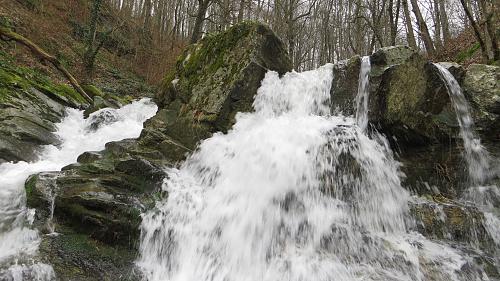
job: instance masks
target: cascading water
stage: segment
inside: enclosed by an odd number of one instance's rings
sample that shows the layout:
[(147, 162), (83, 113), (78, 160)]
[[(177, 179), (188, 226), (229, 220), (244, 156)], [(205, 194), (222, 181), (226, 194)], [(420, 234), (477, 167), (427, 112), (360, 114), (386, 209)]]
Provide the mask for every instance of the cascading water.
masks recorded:
[(480, 138), (475, 133), (473, 119), (471, 115), (470, 108), (459, 84), (452, 74), (444, 67), (439, 64), (433, 64), (437, 67), (446, 86), (452, 103), (455, 110), (460, 128), (460, 135), (463, 139), (464, 153), (465, 161), (467, 165), (470, 182), (470, 186), (466, 189), (462, 197), (466, 201), (472, 202), (483, 212), (484, 218), (483, 224), (486, 230), (494, 241), (495, 244), (500, 247), (500, 220), (497, 208), (500, 208), (500, 190), (498, 186), (489, 182), (494, 177), (499, 175), (500, 171), (492, 167), (492, 159), (487, 151), (481, 144)]
[(169, 168), (163, 186), (169, 197), (157, 203), (156, 208), (144, 214), (141, 229), (140, 258), (136, 261), (148, 281), (228, 281), (285, 280), (289, 281), (354, 280), (466, 280), (483, 280), (481, 270), (463, 273), (462, 269), (469, 259), (461, 252), (446, 245), (430, 241), (411, 231), (413, 224), (408, 213), (409, 194), (401, 187), (399, 165), (394, 159), (386, 140), (375, 132), (374, 139), (369, 138), (358, 125), (355, 118), (329, 115), (329, 94), (332, 76), (332, 65), (326, 65), (316, 70), (302, 73), (287, 73), (281, 80), (276, 72), (267, 73), (257, 94), (254, 104), (255, 113), (238, 113), (234, 127), (226, 134), (218, 133), (201, 143), (199, 147), (179, 168)]
[(363, 56), (361, 62), (360, 71), (358, 81), (358, 92), (356, 98), (356, 120), (358, 125), (362, 131), (366, 131), (368, 124), (368, 112), (369, 90), (369, 74), (371, 69), (370, 56)]
[(446, 68), (439, 64), (434, 64), (439, 71), (442, 78), (446, 86), (453, 106), (455, 110), (460, 129), (460, 135), (463, 139), (464, 155), (467, 164), (470, 181), (474, 185), (478, 185), (482, 184), (492, 176), (490, 166), (490, 157), (488, 152), (481, 144), (480, 138), (475, 135), (473, 119), (470, 112), (469, 106), (460, 86), (454, 77)]
[[(39, 156), (39, 160), (32, 162), (5, 163), (0, 165), (0, 279), (15, 280), (51, 280), (55, 277), (52, 268), (48, 265), (36, 262), (31, 258), (36, 254), (40, 240), (38, 232), (30, 228), (30, 223), (33, 218), (34, 210), (27, 208), (24, 187), (24, 182), (29, 175), (43, 171), (56, 171), (67, 165), (75, 162), (78, 155), (86, 151), (102, 150), (107, 142), (136, 137), (140, 134), (144, 121), (154, 115), (156, 111), (156, 105), (146, 99), (125, 106), (119, 109), (104, 109), (94, 113), (87, 119), (83, 119), (83, 111), (68, 108), (66, 117), (58, 124), (56, 133), (61, 141), (61, 145), (57, 147), (52, 145), (44, 147)], [(50, 198), (56, 194), (48, 194)], [(22, 260), (21, 264), (18, 260)]]

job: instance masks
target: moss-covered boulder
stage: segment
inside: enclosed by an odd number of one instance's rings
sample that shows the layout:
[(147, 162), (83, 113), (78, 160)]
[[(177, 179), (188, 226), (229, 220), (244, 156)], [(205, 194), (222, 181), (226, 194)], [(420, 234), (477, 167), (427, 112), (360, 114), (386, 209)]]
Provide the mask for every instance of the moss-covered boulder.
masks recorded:
[[(454, 109), (444, 82), (436, 66), (418, 53), (406, 46), (393, 46), (380, 49), (370, 56), (371, 70), (369, 74), (369, 119), (371, 124), (396, 140), (400, 144), (420, 145), (434, 143), (446, 143), (459, 137), (458, 132), (459, 127)], [(485, 138), (494, 139), (500, 138), (500, 72), (498, 66), (474, 64), (469, 66), (467, 70), (455, 63), (442, 62), (438, 63), (448, 70), (463, 88), (465, 95), (471, 106), (471, 111), (476, 123), (478, 132)], [(348, 60), (339, 62), (334, 65), (334, 74), (331, 93), (332, 99), (332, 110), (340, 111), (347, 115), (353, 115), (355, 106), (354, 102), (358, 89), (360, 62), (360, 57), (356, 56)]]
[[(267, 26), (254, 22), (244, 22), (231, 27), (227, 31), (217, 34), (210, 34), (197, 43), (188, 47), (177, 61), (175, 71), (169, 74), (165, 79), (163, 88), (157, 96), (158, 103), (160, 110), (155, 118), (146, 125), (145, 134), (160, 132), (170, 137), (192, 150), (198, 141), (207, 137), (215, 131), (227, 131), (234, 122), (234, 118), (237, 112), (252, 110), (253, 99), (262, 79), (268, 70), (274, 70), (281, 74), (291, 70), (291, 63), (281, 42)], [(151, 127), (155, 131), (150, 133)]]
[[(418, 144), (446, 141), (457, 136), (458, 125), (455, 116), (446, 88), (435, 66), (424, 58), (417, 52), (405, 46), (394, 46), (380, 49), (370, 56), (371, 70), (369, 74), (369, 117), (370, 123), (397, 140), (399, 143)], [(344, 109), (344, 113), (353, 114), (354, 102), (357, 93), (359, 72), (359, 57), (354, 57), (346, 65), (345, 70), (335, 77), (332, 89), (332, 108), (340, 107)]]
[(380, 127), (383, 131), (397, 139), (399, 143), (424, 144), (442, 141), (446, 141), (457, 136), (458, 126), (445, 84), (440, 77), (437, 68), (417, 53), (408, 48), (400, 47), (393, 47), (379, 50), (372, 57), (372, 68), (371, 79), (375, 84), (370, 94), (369, 109), (369, 116), (372, 123)]
[(471, 64), (467, 69), (463, 82), (463, 88), (466, 94), (469, 99), (474, 110), (474, 115), (477, 129), (484, 135), (493, 139), (500, 139), (500, 67), (491, 65)]
[(75, 91), (67, 85), (54, 83), (42, 74), (27, 68), (16, 66), (15, 62), (4, 53), (0, 52), (0, 162), (13, 161), (28, 161), (36, 159), (36, 151), (42, 145), (57, 144), (59, 139), (53, 134), (55, 127), (54, 123), (59, 122), (64, 116), (66, 106), (78, 108), (86, 106), (85, 100)]

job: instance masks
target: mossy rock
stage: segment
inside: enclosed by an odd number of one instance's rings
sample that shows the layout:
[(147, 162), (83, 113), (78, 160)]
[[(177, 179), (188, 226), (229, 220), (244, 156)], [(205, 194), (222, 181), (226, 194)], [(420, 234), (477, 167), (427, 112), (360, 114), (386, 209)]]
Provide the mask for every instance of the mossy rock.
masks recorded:
[(492, 139), (500, 139), (500, 67), (480, 64), (472, 64), (467, 69), (464, 80), (463, 85), (464, 92), (471, 101), (471, 104), (474, 110), (475, 122), (479, 131), (485, 136)]
[[(369, 75), (369, 101), (368, 112), (370, 124), (390, 136), (391, 141), (396, 141), (400, 144), (418, 145), (442, 142), (446, 142), (457, 137), (458, 127), (447, 91), (436, 67), (417, 52), (405, 46), (393, 46), (380, 49), (370, 56), (371, 69)], [(334, 79), (332, 85), (332, 110), (339, 108), (347, 115), (354, 115), (354, 101), (357, 94), (360, 65), (360, 59), (356, 56), (347, 61), (337, 63), (334, 68)]]
[(475, 207), (470, 205), (466, 205), (439, 195), (434, 196), (429, 196), (425, 199), (420, 199), (411, 205), (411, 212), (415, 218), (417, 230), (426, 237), (434, 239), (446, 240), (477, 245), (487, 253), (493, 253), (495, 242), (484, 226), (484, 216), (482, 212)]
[(65, 106), (80, 108), (86, 106), (85, 100), (72, 88), (64, 84), (58, 84), (53, 82), (41, 73), (28, 68), (17, 66), (11, 57), (0, 51), (0, 162), (11, 161), (31, 161), (36, 159), (36, 153), (41, 145), (58, 144), (59, 140), (53, 133), (55, 129), (55, 123), (60, 122), (65, 114)]
[[(146, 130), (152, 129), (160, 131), (188, 148), (192, 150), (198, 141), (207, 137), (215, 131), (227, 131), (234, 122), (234, 118), (237, 112), (252, 110), (252, 102), (261, 81), (268, 70), (274, 70), (281, 74), (291, 70), (291, 64), (282, 43), (267, 26), (254, 22), (242, 22), (221, 33), (208, 35), (196, 44), (189, 46), (177, 60), (175, 70), (165, 77), (163, 86), (156, 99), (160, 108), (159, 114), (153, 118), (159, 120), (149, 122), (150, 126), (146, 125)], [(156, 125), (162, 128), (149, 128)]]
[(88, 281), (107, 280), (111, 281), (117, 280), (124, 281), (141, 280), (140, 272), (134, 266), (135, 254), (128, 249), (120, 246), (112, 246), (93, 239), (84, 234), (78, 233), (72, 229), (62, 226), (58, 226), (58, 235), (45, 236), (41, 243), (39, 251), (43, 262), (50, 264), (53, 268), (57, 276), (58, 280), (80, 280)]

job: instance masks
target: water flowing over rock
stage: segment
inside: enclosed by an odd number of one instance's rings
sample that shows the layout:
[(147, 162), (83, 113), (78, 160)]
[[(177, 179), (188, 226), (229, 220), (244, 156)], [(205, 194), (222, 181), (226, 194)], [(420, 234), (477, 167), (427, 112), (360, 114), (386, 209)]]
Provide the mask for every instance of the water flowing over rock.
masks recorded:
[[(79, 156), (77, 162), (63, 167), (61, 171), (42, 173), (31, 177), (26, 183), (28, 206), (38, 209), (34, 224), (42, 231), (50, 233), (49, 222), (55, 225), (55, 231), (64, 233), (41, 241), (40, 251), (49, 256), (57, 275), (69, 279), (102, 279), (119, 273), (117, 279), (140, 278), (132, 272), (131, 262), (134, 257), (139, 235), (140, 214), (153, 206), (155, 201), (167, 194), (159, 190), (165, 173), (161, 167), (174, 165), (194, 149), (197, 142), (217, 131), (227, 129), (232, 125), (236, 112), (250, 110), (254, 96), (268, 68), (283, 73), (290, 70), (290, 64), (280, 40), (265, 26), (255, 23), (242, 23), (219, 35), (209, 36), (197, 44), (190, 47), (178, 61), (176, 71), (165, 79), (176, 77), (173, 82), (169, 81), (157, 98), (159, 109), (155, 116), (146, 122), (139, 138), (115, 141), (107, 143), (104, 150), (86, 152)], [(116, 116), (114, 109), (104, 109), (90, 115), (85, 133), (92, 134), (126, 120), (120, 115)], [(54, 200), (53, 221), (48, 207), (52, 201), (42, 191), (53, 188), (52, 180), (47, 179), (54, 179), (58, 190)]]
[(482, 184), (490, 178), (491, 176), (490, 164), (491, 160), (488, 153), (481, 144), (480, 139), (476, 136), (474, 131), (475, 129), (469, 106), (458, 82), (448, 70), (439, 64), (435, 64), (447, 86), (448, 92), (456, 113), (458, 122), (460, 127), (460, 135), (463, 140), (464, 144), (465, 153), (464, 153), (468, 168), (469, 178), (473, 184)]
[(60, 142), (54, 132), (56, 128), (55, 123), (60, 122), (65, 113), (65, 106), (77, 108), (85, 106), (85, 100), (72, 89), (64, 85), (57, 85), (50, 81), (46, 77), (27, 69), (16, 67), (0, 52), (0, 163), (14, 161), (30, 161), (35, 160), (42, 146), (52, 144), (56, 145)]
[[(302, 73), (293, 72), (282, 42), (264, 25), (246, 21), (218, 34), (210, 34), (185, 50), (176, 63), (175, 70), (167, 75), (155, 100), (159, 107), (144, 99), (116, 110), (103, 102), (85, 112), (58, 106), (40, 120), (51, 119), (48, 131), (61, 145), (45, 147), (25, 155), (39, 157), (38, 161), (0, 164), (0, 280), (59, 280), (237, 281), (398, 280), (465, 281), (500, 280), (500, 210), (499, 145), (493, 141), (498, 135), (498, 68), (473, 64), (468, 70), (451, 63), (433, 64), (406, 46), (386, 47), (369, 56), (357, 57)], [(29, 87), (19, 87), (9, 73), (8, 90), (25, 95), (38, 93)], [(39, 133), (32, 126), (19, 123), (20, 129), (31, 143)], [(57, 98), (51, 97), (41, 100), (42, 107)], [(6, 108), (0, 115), (11, 112), (10, 99)], [(2, 160), (22, 160), (22, 154)], [(17, 110), (28, 105), (16, 101)], [(480, 128), (476, 135), (473, 119)]]
[[(447, 143), (451, 140), (459, 138), (459, 125), (455, 116), (454, 108), (450, 100), (446, 85), (442, 80), (439, 69), (416, 52), (404, 45), (382, 48), (370, 56), (371, 67), (368, 87), (370, 97), (368, 111), (370, 123), (383, 132), (390, 136), (391, 143), (395, 138), (399, 145), (426, 145), (430, 143)], [(444, 67), (453, 74), (458, 82), (463, 84), (465, 94), (471, 104), (472, 115), (478, 120), (478, 131), (484, 136), (490, 138), (496, 138), (499, 132), (498, 123), (498, 66), (472, 65), (466, 71), (456, 64), (444, 63)], [(352, 115), (356, 104), (355, 97), (358, 87), (361, 62), (358, 56), (349, 60), (340, 62), (334, 65), (334, 79), (332, 85), (332, 109), (336, 112), (341, 112), (347, 115)]]
[[(411, 197), (401, 184), (400, 164), (395, 161), (387, 140), (377, 133), (365, 134), (354, 118), (330, 115), (329, 101), (332, 65), (327, 65), (313, 71), (287, 74), (280, 79), (276, 73), (271, 72), (266, 75), (254, 103), (255, 112), (237, 115), (234, 127), (226, 133), (219, 133), (202, 142), (197, 150), (179, 168), (168, 169), (162, 189), (170, 195), (158, 202), (155, 208), (145, 214), (141, 227), (140, 257), (137, 263), (148, 280), (357, 280), (361, 275), (364, 280), (482, 280), (486, 276), (498, 278), (495, 240), (487, 228), (481, 224), (485, 217), (478, 209), (443, 200), (438, 203)], [(458, 248), (450, 246), (449, 241), (465, 243)], [(430, 238), (419, 235), (416, 230)]]
[(370, 57), (366, 56), (362, 58), (358, 81), (358, 92), (356, 98), (356, 119), (358, 125), (363, 131), (367, 129), (368, 123), (368, 113), (369, 91), (369, 76), (371, 68), (370, 61)]
[[(63, 219), (71, 217), (72, 212), (83, 211), (78, 205), (73, 205), (74, 209), (66, 209), (64, 203), (70, 198), (77, 198), (83, 202), (86, 198), (77, 193), (79, 187), (74, 181), (69, 190), (61, 189), (65, 186), (60, 184), (61, 172), (41, 172), (45, 171), (57, 171), (76, 160), (79, 154), (88, 150), (102, 150), (107, 141), (117, 140), (138, 136), (142, 128), (142, 123), (156, 112), (156, 106), (147, 100), (143, 100), (126, 106), (116, 111), (116, 115), (120, 117), (121, 121), (105, 125), (95, 130), (89, 130), (93, 118), (84, 119), (82, 111), (74, 109), (67, 109), (66, 114), (61, 123), (57, 123), (55, 133), (61, 141), (60, 146), (46, 146), (42, 149), (39, 160), (31, 162), (4, 163), (0, 167), (0, 184), (1, 188), (0, 207), (0, 262), (2, 269), (0, 273), (0, 279), (15, 278), (16, 274), (31, 276), (35, 279), (42, 280), (51, 280), (54, 274), (53, 270), (47, 272), (47, 263), (56, 267), (56, 273), (60, 273), (60, 269), (64, 268), (64, 264), (57, 264), (57, 259), (61, 254), (70, 252), (83, 243), (84, 239), (73, 234), (62, 225)], [(57, 250), (51, 248), (47, 249), (46, 244), (52, 242), (56, 243), (62, 239), (77, 239), (77, 243), (67, 243)], [(26, 194), (23, 187), (27, 176), (38, 172), (26, 181)], [(48, 234), (42, 238), (32, 226), (36, 227), (43, 234)], [(85, 190), (90, 196), (94, 191), (89, 188)], [(29, 207), (36, 208), (36, 212), (32, 209), (27, 209), (26, 200)], [(59, 274), (59, 278), (65, 278), (64, 274)], [(99, 198), (104, 201), (106, 195)], [(38, 249), (42, 254), (37, 256)], [(55, 233), (61, 231), (60, 236)], [(86, 219), (92, 219), (89, 215)]]

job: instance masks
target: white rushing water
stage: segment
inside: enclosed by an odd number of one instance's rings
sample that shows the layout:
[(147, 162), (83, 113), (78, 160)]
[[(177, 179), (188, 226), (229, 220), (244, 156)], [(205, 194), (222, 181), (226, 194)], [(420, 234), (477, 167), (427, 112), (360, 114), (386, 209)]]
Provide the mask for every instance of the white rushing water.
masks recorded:
[(361, 60), (360, 71), (358, 81), (358, 92), (356, 98), (356, 120), (358, 125), (362, 131), (366, 130), (368, 126), (368, 113), (369, 91), (369, 76), (371, 69), (370, 56), (363, 56)]
[(481, 270), (463, 273), (462, 269), (470, 260), (465, 254), (446, 245), (430, 241), (411, 231), (413, 224), (408, 213), (409, 194), (401, 186), (399, 164), (394, 158), (385, 138), (375, 132), (373, 139), (367, 136), (354, 118), (329, 115), (329, 95), (332, 77), (332, 65), (326, 65), (316, 70), (302, 73), (288, 73), (281, 78), (274, 72), (267, 73), (257, 94), (254, 104), (255, 113), (238, 113), (234, 127), (226, 134), (218, 133), (201, 143), (198, 149), (178, 168), (169, 168), (162, 188), (169, 193), (167, 198), (157, 203), (156, 208), (144, 214), (141, 229), (140, 257), (136, 262), (143, 272), (146, 281), (258, 281), (405, 280), (483, 280)]
[(142, 129), (144, 121), (154, 115), (156, 111), (156, 105), (147, 99), (134, 102), (119, 109), (103, 109), (90, 115), (88, 119), (83, 119), (83, 111), (72, 109), (67, 109), (67, 115), (57, 126), (56, 134), (62, 142), (60, 146), (45, 146), (40, 153), (38, 161), (31, 162), (5, 163), (0, 165), (0, 279), (8, 275), (12, 280), (50, 280), (53, 276), (53, 272), (50, 266), (38, 263), (32, 264), (20, 264), (15, 260), (32, 256), (36, 254), (40, 240), (38, 232), (30, 227), (30, 222), (33, 218), (34, 210), (26, 208), (26, 200), (24, 188), (24, 183), (29, 175), (44, 171), (57, 171), (69, 164), (76, 162), (76, 158), (83, 152), (102, 150), (107, 142), (130, 138), (138, 137)]
[(464, 152), (464, 157), (466, 161), (470, 180), (472, 185), (480, 185), (492, 177), (492, 173), (490, 166), (491, 160), (488, 152), (481, 144), (480, 138), (475, 134), (473, 118), (472, 119), (470, 108), (460, 86), (454, 77), (446, 68), (439, 64), (434, 64), (440, 72), (441, 76), (445, 83), (453, 106), (455, 111), (460, 128), (460, 135), (463, 140)]
[[(476, 135), (470, 107), (466, 99), (458, 82), (450, 72), (443, 66), (439, 64), (434, 64), (437, 68), (447, 88), (451, 102), (455, 110), (460, 129), (460, 135), (463, 141), (464, 151), (464, 157), (467, 167), (469, 178), (469, 185), (465, 190), (462, 199), (467, 202), (472, 202), (483, 214), (484, 218), (482, 224), (489, 235), (497, 247), (495, 253), (500, 255), (500, 191), (498, 186), (490, 182), (491, 179), (500, 175), (500, 168), (495, 166), (489, 153), (481, 143), (480, 137)], [(500, 263), (500, 256), (495, 259)]]

